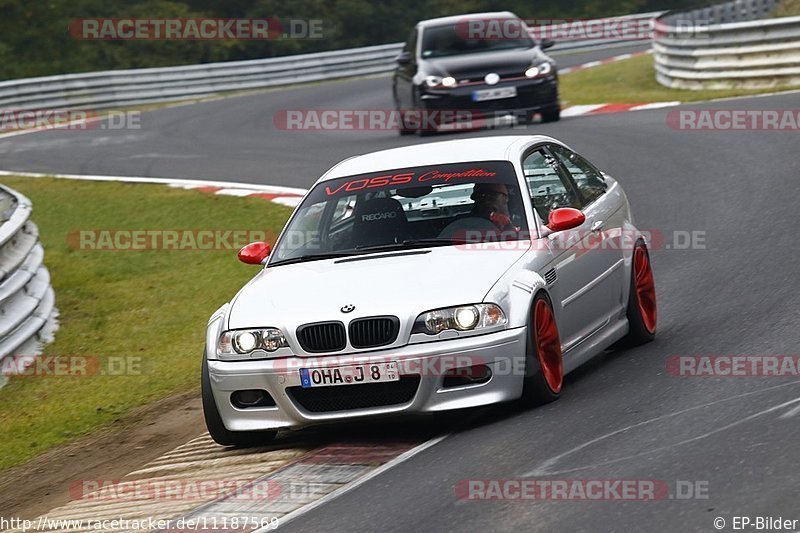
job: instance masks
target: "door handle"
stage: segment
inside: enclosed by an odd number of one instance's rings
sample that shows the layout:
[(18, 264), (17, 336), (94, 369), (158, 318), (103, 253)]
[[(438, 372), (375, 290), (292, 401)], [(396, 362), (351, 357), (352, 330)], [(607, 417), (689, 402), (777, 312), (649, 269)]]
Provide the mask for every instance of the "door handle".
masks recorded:
[(591, 232), (595, 232), (594, 233), (598, 232), (602, 230), (604, 226), (604, 221), (596, 221), (592, 223), (591, 228)]

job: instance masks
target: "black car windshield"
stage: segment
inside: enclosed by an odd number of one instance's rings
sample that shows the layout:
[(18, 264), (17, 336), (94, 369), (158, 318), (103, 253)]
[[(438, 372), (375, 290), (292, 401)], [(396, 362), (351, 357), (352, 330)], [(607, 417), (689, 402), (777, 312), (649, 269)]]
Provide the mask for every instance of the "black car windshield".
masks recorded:
[(421, 57), (425, 59), (520, 48), (530, 48), (535, 45), (535, 41), (524, 33), (524, 27), (520, 21), (518, 31), (492, 31), (492, 23), (498, 19), (474, 22), (466, 19), (462, 22), (424, 28), (422, 35), (421, 50)]
[(513, 165), (506, 160), (477, 162), (406, 168), (345, 177), (319, 183), (306, 197), (291, 220), (271, 255), (270, 265), (406, 248), (455, 245), (466, 243), (520, 240), (529, 238), (524, 206)]

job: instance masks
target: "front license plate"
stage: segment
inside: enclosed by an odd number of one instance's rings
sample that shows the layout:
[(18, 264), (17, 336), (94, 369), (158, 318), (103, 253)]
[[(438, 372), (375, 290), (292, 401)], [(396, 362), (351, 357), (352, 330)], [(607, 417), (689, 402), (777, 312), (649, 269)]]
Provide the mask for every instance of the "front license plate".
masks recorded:
[(385, 362), (368, 364), (318, 368), (303, 368), (299, 369), (302, 387), (306, 388), (343, 385), (353, 385), (369, 383), (399, 381), (398, 363), (394, 362)]
[(474, 91), (472, 94), (472, 99), (477, 102), (517, 97), (517, 92), (516, 87), (506, 87), (489, 89)]

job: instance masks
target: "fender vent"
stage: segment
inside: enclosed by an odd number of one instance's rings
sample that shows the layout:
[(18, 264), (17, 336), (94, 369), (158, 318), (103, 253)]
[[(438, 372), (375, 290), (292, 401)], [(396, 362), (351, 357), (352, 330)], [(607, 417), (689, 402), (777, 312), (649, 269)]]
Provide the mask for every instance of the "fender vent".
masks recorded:
[(557, 281), (557, 276), (555, 268), (553, 268), (546, 272), (544, 278), (548, 286), (551, 285)]

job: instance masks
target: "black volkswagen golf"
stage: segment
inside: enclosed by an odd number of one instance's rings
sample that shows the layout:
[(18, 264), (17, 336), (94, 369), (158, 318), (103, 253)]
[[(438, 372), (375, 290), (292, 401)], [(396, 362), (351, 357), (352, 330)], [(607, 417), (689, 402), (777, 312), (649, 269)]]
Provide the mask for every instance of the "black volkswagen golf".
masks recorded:
[(461, 15), (422, 21), (417, 24), (397, 59), (393, 79), (394, 103), (402, 118), (399, 122), (401, 134), (429, 131), (432, 123), (436, 128), (450, 121), (482, 119), (489, 124), (496, 123), (497, 119), (513, 115), (521, 122), (529, 122), (538, 113), (544, 122), (558, 121), (560, 117), (557, 70), (554, 60), (541, 51), (555, 44), (549, 40), (538, 42), (531, 37), (523, 21), (510, 12)]

